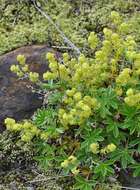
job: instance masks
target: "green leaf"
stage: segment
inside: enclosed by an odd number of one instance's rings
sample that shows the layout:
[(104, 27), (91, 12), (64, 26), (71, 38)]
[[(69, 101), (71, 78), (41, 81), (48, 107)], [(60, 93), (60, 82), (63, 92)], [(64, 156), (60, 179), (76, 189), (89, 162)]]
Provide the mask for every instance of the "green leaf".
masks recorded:
[(47, 83), (41, 83), (40, 87), (42, 88), (40, 89), (47, 90), (55, 90), (60, 87), (60, 83), (54, 83), (52, 80)]
[(119, 102), (116, 95), (113, 90), (112, 88), (106, 88), (108, 89), (102, 88), (101, 87), (98, 91), (98, 96), (97, 98), (101, 105), (99, 111), (101, 117), (104, 118), (107, 116), (111, 116), (112, 114), (112, 109), (116, 109), (115, 110), (118, 108)]
[(135, 162), (132, 156), (132, 150), (130, 149), (131, 150), (124, 148), (126, 149), (119, 149), (112, 153), (111, 154), (111, 158), (115, 161), (120, 161), (123, 168), (123, 169), (127, 168), (128, 164), (135, 163)]
[(48, 104), (51, 105), (56, 105), (60, 103), (62, 101), (63, 93), (56, 91), (52, 93), (48, 96)]
[(116, 139), (119, 135), (119, 124), (111, 119), (112, 118), (108, 118), (106, 123), (107, 125), (107, 132), (112, 132), (115, 138), (116, 136)]
[(111, 175), (114, 174), (114, 169), (110, 166), (114, 164), (113, 163), (112, 161), (106, 161), (108, 162), (103, 162), (97, 163), (99, 164), (95, 167), (94, 172), (96, 177), (101, 179), (103, 182), (106, 177)]
[(134, 169), (133, 176), (135, 177), (140, 176), (140, 164), (135, 164), (130, 167)]
[(95, 188), (96, 182), (94, 180), (90, 181), (92, 180), (87, 180), (80, 176), (77, 176), (75, 177), (76, 183), (74, 186), (74, 189), (77, 190), (93, 190), (94, 186)]
[(94, 129), (96, 130), (88, 131), (90, 132), (85, 131), (86, 133), (81, 137), (85, 140), (81, 143), (81, 149), (86, 148), (84, 149), (89, 150), (89, 148), (90, 144), (95, 142), (95, 143), (99, 141), (100, 142), (104, 140), (104, 138), (102, 136), (102, 130), (100, 129)]
[(46, 124), (49, 125), (55, 125), (55, 119), (57, 116), (56, 110), (51, 108), (45, 108), (41, 109), (38, 109), (36, 113), (34, 114), (33, 119), (34, 124), (38, 126), (40, 128), (46, 128), (45, 124), (46, 126)]
[(137, 113), (137, 109), (135, 107), (131, 107), (125, 104), (123, 104), (120, 110), (120, 113), (130, 119), (132, 119), (136, 114)]
[(129, 147), (133, 147), (139, 144), (140, 143), (140, 139), (138, 138), (134, 140), (129, 143)]

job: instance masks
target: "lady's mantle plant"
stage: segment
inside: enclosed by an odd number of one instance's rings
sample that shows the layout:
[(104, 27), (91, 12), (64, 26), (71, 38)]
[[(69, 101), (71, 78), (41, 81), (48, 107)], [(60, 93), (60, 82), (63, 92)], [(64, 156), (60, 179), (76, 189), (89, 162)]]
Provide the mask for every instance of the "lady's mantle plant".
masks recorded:
[(140, 166), (139, 162), (140, 148), (140, 92), (140, 54), (134, 39), (131, 35), (130, 27), (116, 11), (111, 13), (112, 24), (110, 28), (104, 28), (103, 32), (104, 36), (103, 41), (99, 39), (97, 34), (93, 32), (89, 36), (88, 41), (90, 46), (93, 50), (94, 54), (93, 58), (88, 58), (81, 54), (78, 59), (72, 58), (66, 53), (63, 54), (63, 61), (59, 62), (56, 60), (54, 54), (48, 52), (47, 57), (49, 64), (50, 71), (45, 72), (43, 75), (44, 82), (41, 82), (38, 73), (30, 72), (24, 56), (20, 54), (17, 58), (20, 64), (11, 66), (11, 71), (17, 74), (19, 77), (28, 76), (29, 80), (39, 85), (42, 90), (48, 94), (48, 99), (47, 106), (37, 111), (31, 121), (25, 121), (18, 123), (12, 118), (6, 118), (5, 123), (8, 129), (19, 133), (22, 141), (28, 142), (34, 142), (37, 148), (38, 156), (35, 158), (41, 163), (44, 168), (49, 167), (54, 167), (58, 169), (62, 169), (66, 175), (74, 176), (75, 180), (74, 189), (87, 190), (93, 189), (98, 183), (107, 181), (108, 177), (113, 176), (117, 176), (119, 170), (122, 169), (132, 171), (134, 176), (140, 175)]

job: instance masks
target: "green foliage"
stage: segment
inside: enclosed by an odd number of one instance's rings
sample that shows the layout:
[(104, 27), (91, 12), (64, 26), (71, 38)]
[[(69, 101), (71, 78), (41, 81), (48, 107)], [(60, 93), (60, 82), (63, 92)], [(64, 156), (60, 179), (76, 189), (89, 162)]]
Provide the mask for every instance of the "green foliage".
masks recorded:
[(80, 190), (78, 189), (83, 190), (92, 190), (93, 188), (94, 187), (95, 187), (96, 182), (94, 181), (85, 180), (85, 179), (79, 176), (77, 177), (76, 178), (76, 183), (74, 187), (74, 188)]

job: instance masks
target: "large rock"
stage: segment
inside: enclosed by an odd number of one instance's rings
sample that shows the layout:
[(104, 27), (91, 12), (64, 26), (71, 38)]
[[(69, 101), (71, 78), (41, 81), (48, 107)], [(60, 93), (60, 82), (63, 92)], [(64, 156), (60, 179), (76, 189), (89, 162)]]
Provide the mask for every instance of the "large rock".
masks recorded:
[(130, 187), (125, 189), (128, 190), (132, 188), (133, 190), (133, 188), (137, 190), (140, 189), (140, 176), (136, 177), (133, 177), (131, 173), (131, 176), (130, 174), (125, 172), (126, 171), (122, 171), (120, 174), (120, 175), (119, 179), (122, 185), (126, 187)]
[(20, 80), (12, 73), (9, 71), (11, 65), (17, 63), (16, 58), (17, 54), (23, 54), (25, 55), (27, 59), (27, 63), (30, 65), (30, 69), (33, 71), (39, 72), (40, 74), (44, 72), (44, 71), (48, 69), (48, 64), (45, 58), (45, 53), (53, 50), (44, 45), (39, 45), (41, 46), (26, 46), (13, 51), (4, 55), (0, 56), (0, 131), (4, 130), (3, 129), (3, 120), (7, 117), (12, 117), (16, 119), (17, 120), (28, 118), (32, 115), (37, 108), (41, 107), (42, 103), (42, 97), (37, 94), (32, 92), (31, 88), (28, 87), (32, 85), (31, 84), (28, 80)]

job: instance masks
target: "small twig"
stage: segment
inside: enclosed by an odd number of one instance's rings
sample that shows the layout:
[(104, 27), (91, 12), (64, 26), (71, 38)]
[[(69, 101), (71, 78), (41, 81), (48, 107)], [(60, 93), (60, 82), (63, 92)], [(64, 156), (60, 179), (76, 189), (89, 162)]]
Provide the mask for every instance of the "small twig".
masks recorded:
[(52, 48), (59, 49), (69, 50), (73, 50), (73, 48), (72, 47), (60, 46), (52, 46)]
[(123, 186), (119, 186), (120, 188), (130, 190), (140, 190), (140, 188), (127, 187)]
[(74, 51), (75, 49), (76, 54), (79, 56), (81, 53), (79, 49), (79, 48), (76, 47), (75, 44), (72, 43), (60, 29), (57, 24), (53, 22), (52, 18), (45, 12), (40, 8), (36, 2), (36, 0), (30, 0), (32, 1), (34, 6), (47, 20), (54, 26), (57, 31), (61, 36), (66, 44), (68, 44)]

